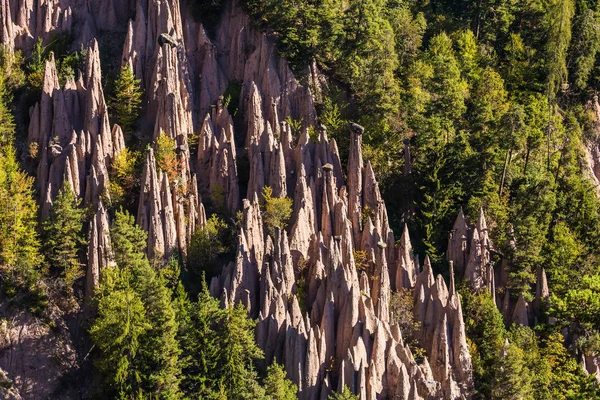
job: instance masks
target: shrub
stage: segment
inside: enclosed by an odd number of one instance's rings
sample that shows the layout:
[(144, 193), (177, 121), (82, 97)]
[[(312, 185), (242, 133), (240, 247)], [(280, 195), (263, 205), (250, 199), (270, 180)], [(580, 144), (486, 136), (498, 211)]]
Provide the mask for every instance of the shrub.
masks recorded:
[(263, 189), (264, 208), (263, 215), (263, 221), (270, 235), (274, 236), (275, 228), (276, 226), (282, 230), (286, 229), (287, 223), (290, 217), (292, 210), (292, 200), (288, 197), (282, 197), (280, 198), (272, 197), (272, 189), (266, 185)]
[(218, 271), (218, 257), (227, 251), (227, 247), (223, 243), (223, 238), (227, 233), (228, 227), (226, 223), (214, 213), (208, 220), (205, 226), (199, 229), (193, 234), (188, 251), (187, 261), (189, 271), (193, 278), (199, 278), (204, 270), (209, 277), (217, 275)]
[(166, 135), (161, 131), (160, 136), (156, 139), (155, 144), (156, 151), (155, 152), (156, 160), (159, 168), (167, 173), (168, 178), (171, 183), (175, 181), (180, 171), (180, 164), (175, 151), (176, 147), (176, 143), (175, 139), (172, 139)]

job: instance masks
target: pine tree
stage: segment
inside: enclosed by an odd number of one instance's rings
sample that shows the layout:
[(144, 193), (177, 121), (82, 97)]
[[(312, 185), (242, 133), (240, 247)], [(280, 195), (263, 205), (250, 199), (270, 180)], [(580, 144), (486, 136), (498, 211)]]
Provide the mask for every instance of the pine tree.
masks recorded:
[(218, 397), (218, 377), (216, 370), (221, 349), (217, 332), (217, 324), (223, 317), (225, 311), (220, 308), (218, 300), (211, 296), (204, 281), (196, 303), (184, 302), (184, 307), (180, 313), (182, 322), (180, 332), (181, 346), (184, 351), (183, 358), (184, 362), (182, 388), (185, 394), (191, 397), (213, 398)]
[(514, 400), (520, 400), (533, 399), (533, 395), (531, 385), (531, 377), (529, 368), (525, 365), (525, 352), (517, 346), (506, 341), (502, 349), (499, 362), (497, 364), (491, 394), (491, 399)]
[(344, 386), (343, 390), (341, 393), (335, 392), (328, 397), (329, 400), (358, 400), (360, 396), (352, 394), (351, 390), (346, 386)]
[(98, 313), (90, 330), (90, 336), (93, 342), (102, 352), (96, 362), (97, 367), (104, 375), (110, 388), (122, 398), (134, 397), (143, 392), (141, 387), (142, 379), (138, 362), (138, 353), (143, 346), (142, 337), (152, 326), (147, 317), (142, 300), (128, 284), (128, 277), (129, 271), (122, 270), (117, 267), (107, 267), (102, 272), (102, 280), (97, 297), (97, 305)]
[(282, 366), (275, 362), (269, 366), (267, 370), (267, 376), (264, 381), (264, 385), (266, 394), (265, 400), (297, 400), (297, 393), (298, 389), (296, 385), (286, 378), (286, 373)]
[(548, 31), (547, 52), (547, 74), (548, 78), (547, 89), (547, 96), (550, 102), (553, 100), (557, 92), (567, 80), (567, 53), (571, 37), (571, 24), (574, 13), (574, 4), (573, 0), (554, 0), (549, 3), (546, 23)]
[(136, 124), (141, 106), (141, 100), (143, 92), (140, 84), (140, 80), (136, 79), (129, 65), (125, 64), (121, 69), (119, 77), (115, 82), (114, 96), (111, 100), (111, 105), (114, 110), (114, 116), (121, 127), (126, 134), (132, 134), (135, 130)]
[(86, 243), (85, 239), (82, 233), (84, 210), (78, 207), (80, 203), (67, 182), (59, 192), (55, 200), (48, 219), (43, 223), (44, 253), (50, 264), (51, 271), (59, 274), (60, 279), (63, 283), (67, 292), (71, 293), (73, 284), (83, 273), (79, 259), (80, 253)]
[(145, 261), (144, 251), (147, 241), (147, 233), (140, 229), (135, 227), (134, 217), (126, 211), (121, 210), (116, 212), (115, 218), (111, 225), (110, 231), (111, 235), (111, 242), (116, 264), (122, 268), (133, 268)]
[(41, 286), (35, 284), (39, 277), (40, 255), (40, 243), (36, 229), (37, 205), (34, 200), (33, 179), (20, 169), (13, 144), (14, 136), (14, 122), (3, 97), (0, 97), (0, 278), (4, 291), (13, 293), (18, 286), (39, 291)]
[(216, 372), (220, 379), (219, 385), (224, 391), (229, 399), (254, 398), (257, 390), (257, 376), (253, 362), (264, 357), (262, 350), (257, 346), (254, 340), (254, 332), (255, 322), (247, 317), (247, 310), (241, 302), (234, 306), (230, 305), (226, 310), (218, 328), (219, 343), (221, 351)]
[(425, 56), (425, 61), (433, 67), (434, 74), (429, 86), (429, 91), (436, 95), (436, 99), (432, 104), (432, 112), (452, 121), (460, 117), (466, 109), (465, 100), (468, 94), (468, 88), (467, 83), (461, 76), (461, 72), (452, 45), (452, 41), (444, 32), (432, 38)]
[(214, 213), (204, 226), (196, 230), (192, 236), (191, 242), (188, 249), (187, 266), (189, 272), (193, 280), (199, 280), (202, 274), (205, 273), (210, 277), (217, 275), (220, 271), (221, 266), (218, 262), (218, 257), (227, 251), (227, 247), (223, 243), (223, 239), (227, 226), (225, 222)]
[(94, 342), (102, 351), (98, 361), (98, 366), (108, 380), (109, 384), (123, 396), (129, 397), (145, 394), (167, 399), (180, 398), (179, 383), (181, 367), (178, 362), (180, 351), (177, 339), (178, 327), (176, 311), (171, 300), (172, 293), (166, 286), (165, 280), (154, 271), (142, 251), (145, 246), (146, 233), (133, 224), (133, 217), (126, 213), (118, 212), (111, 227), (112, 246), (118, 266), (105, 268), (102, 274), (100, 286), (96, 296), (98, 315), (90, 330), (90, 334)]
[(589, 80), (593, 70), (597, 54), (600, 49), (600, 16), (599, 11), (592, 8), (586, 2), (582, 1), (575, 4), (579, 9), (573, 21), (573, 39), (571, 44), (572, 48), (570, 56), (573, 60), (570, 67), (573, 72), (573, 81), (577, 89), (584, 90), (588, 86)]
[(489, 397), (495, 372), (494, 367), (498, 360), (499, 355), (502, 348), (506, 333), (502, 316), (490, 295), (486, 292), (476, 295), (472, 293), (470, 289), (466, 287), (460, 291), (464, 309), (464, 319), (467, 330), (467, 336), (472, 344), (470, 350), (473, 357), (473, 370), (475, 379), (476, 389), (486, 397)]
[(166, 399), (179, 399), (179, 385), (181, 370), (179, 363), (180, 348), (176, 338), (178, 331), (178, 327), (175, 310), (172, 303), (172, 293), (166, 286), (165, 279), (157, 274), (148, 264), (136, 272), (132, 285), (143, 301), (147, 319), (150, 323), (150, 327), (141, 338), (142, 346), (139, 352), (139, 362), (143, 385), (148, 388), (148, 391)]

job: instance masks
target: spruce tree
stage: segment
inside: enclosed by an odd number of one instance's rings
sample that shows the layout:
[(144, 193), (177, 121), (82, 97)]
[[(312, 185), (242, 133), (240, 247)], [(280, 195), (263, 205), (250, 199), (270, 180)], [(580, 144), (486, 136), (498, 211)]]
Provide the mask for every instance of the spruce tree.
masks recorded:
[(296, 400), (297, 398), (298, 387), (286, 378), (286, 373), (283, 367), (275, 362), (269, 366), (267, 370), (267, 375), (264, 381), (265, 395), (265, 400)]
[(141, 100), (143, 92), (140, 84), (140, 80), (135, 78), (135, 76), (129, 65), (125, 64), (121, 69), (119, 77), (115, 82), (114, 97), (112, 97), (111, 105), (114, 111), (114, 116), (121, 127), (126, 134), (132, 134), (135, 130), (136, 124), (141, 107)]
[(530, 371), (525, 362), (525, 352), (517, 346), (506, 341), (502, 349), (499, 360), (496, 366), (494, 379), (491, 394), (491, 399), (514, 400), (519, 400), (532, 399), (531, 376)]
[(220, 308), (218, 300), (210, 295), (204, 282), (202, 288), (198, 295), (198, 299), (195, 303), (185, 302), (180, 315), (182, 321), (180, 333), (182, 348), (184, 352), (183, 358), (184, 362), (182, 388), (185, 394), (191, 397), (217, 398), (218, 381), (219, 377), (216, 371), (219, 355), (222, 350), (217, 331), (217, 323), (224, 317), (224, 311)]
[(60, 191), (55, 200), (48, 219), (43, 223), (44, 253), (51, 267), (51, 272), (57, 273), (67, 292), (71, 293), (74, 282), (83, 275), (82, 267), (79, 259), (80, 253), (86, 241), (82, 232), (84, 210), (78, 207), (80, 203), (67, 182)]
[(36, 229), (37, 205), (34, 199), (33, 178), (29, 177), (20, 167), (17, 162), (16, 152), (13, 146), (14, 134), (14, 121), (5, 102), (5, 97), (0, 97), (0, 279), (2, 288), (5, 292), (14, 293), (15, 289), (19, 287), (40, 290), (40, 286), (35, 284), (39, 277), (40, 255), (40, 243)]
[(226, 394), (228, 399), (255, 398), (257, 389), (257, 375), (253, 365), (255, 361), (264, 357), (262, 350), (258, 347), (254, 339), (254, 332), (255, 322), (247, 317), (247, 310), (241, 302), (234, 306), (230, 305), (226, 310), (217, 330), (221, 352), (217, 366), (217, 375), (220, 379), (219, 386)]
[(328, 397), (329, 400), (358, 400), (359, 396), (358, 395), (354, 395), (351, 391), (347, 386), (344, 386), (343, 390), (341, 393), (337, 392), (335, 392)]
[(144, 394), (167, 399), (175, 399), (180, 397), (179, 385), (181, 366), (178, 361), (181, 352), (177, 340), (178, 326), (175, 309), (172, 302), (172, 292), (166, 286), (166, 281), (153, 270), (147, 258), (142, 252), (145, 245), (146, 233), (134, 225), (132, 215), (118, 211), (111, 227), (112, 244), (117, 266), (105, 268), (102, 272), (100, 287), (97, 293), (98, 318), (93, 323), (90, 332), (93, 341), (102, 351), (98, 361), (98, 366), (108, 380), (109, 384), (123, 396), (132, 397)]
[(144, 346), (142, 337), (152, 326), (147, 317), (142, 300), (128, 284), (128, 277), (129, 271), (122, 270), (117, 267), (107, 267), (102, 272), (102, 281), (96, 298), (98, 314), (90, 330), (90, 336), (95, 345), (102, 351), (95, 363), (105, 378), (107, 386), (106, 394), (112, 392), (117, 396), (124, 398), (135, 397), (143, 392), (138, 355), (140, 348)]

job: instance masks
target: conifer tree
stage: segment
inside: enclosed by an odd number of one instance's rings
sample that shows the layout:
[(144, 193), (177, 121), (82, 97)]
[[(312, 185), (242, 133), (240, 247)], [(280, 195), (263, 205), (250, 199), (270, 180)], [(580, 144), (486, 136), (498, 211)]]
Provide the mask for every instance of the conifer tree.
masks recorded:
[(358, 400), (359, 396), (358, 395), (354, 395), (351, 391), (347, 386), (344, 386), (343, 390), (341, 393), (337, 392), (335, 392), (329, 396), (329, 400)]
[(224, 312), (220, 307), (218, 300), (210, 295), (203, 279), (203, 285), (195, 303), (186, 302), (181, 314), (183, 322), (180, 326), (181, 347), (184, 351), (183, 359), (184, 363), (182, 389), (187, 396), (194, 397), (213, 398), (218, 397), (218, 377), (215, 373), (221, 349), (217, 332), (217, 322), (222, 319)]
[(517, 346), (506, 341), (502, 349), (499, 361), (497, 364), (491, 394), (491, 399), (514, 400), (519, 400), (532, 399), (531, 376), (530, 372), (525, 362), (525, 355), (523, 350)]
[(151, 327), (145, 312), (143, 303), (139, 296), (128, 284), (129, 271), (120, 269), (116, 267), (108, 267), (103, 270), (101, 284), (96, 298), (98, 313), (90, 330), (90, 337), (95, 344), (102, 352), (96, 362), (97, 368), (105, 375), (107, 386), (105, 393), (113, 392), (121, 398), (135, 397), (143, 393), (138, 356), (140, 349), (143, 345), (142, 337)]
[(247, 310), (241, 302), (234, 306), (230, 305), (226, 310), (218, 328), (218, 333), (221, 351), (216, 372), (220, 379), (219, 385), (225, 392), (228, 399), (253, 398), (253, 394), (257, 389), (257, 375), (253, 365), (255, 361), (264, 357), (262, 350), (258, 347), (254, 339), (254, 332), (255, 322), (247, 317)]
[(108, 380), (109, 384), (123, 396), (130, 397), (145, 394), (167, 399), (175, 399), (180, 397), (179, 384), (181, 367), (178, 362), (180, 351), (177, 339), (178, 327), (175, 310), (171, 301), (172, 293), (166, 286), (165, 280), (154, 271), (142, 250), (145, 246), (146, 233), (133, 224), (133, 217), (126, 213), (117, 212), (111, 230), (112, 244), (117, 266), (104, 268), (97, 296), (98, 315), (89, 332), (94, 342), (102, 351), (98, 361), (98, 366)]
[(549, 3), (546, 23), (548, 28), (547, 55), (547, 71), (548, 76), (547, 93), (549, 101), (553, 100), (558, 90), (560, 90), (563, 83), (567, 81), (567, 53), (571, 38), (571, 25), (574, 12), (574, 4), (573, 0), (554, 0)]
[(115, 87), (114, 96), (112, 99), (111, 105), (114, 110), (114, 116), (121, 127), (126, 134), (131, 134), (134, 132), (141, 107), (141, 100), (143, 92), (140, 84), (140, 80), (135, 78), (135, 76), (129, 65), (125, 64), (121, 69), (119, 77), (115, 82)]
[(48, 219), (43, 224), (44, 252), (52, 270), (59, 274), (60, 279), (64, 284), (66, 291), (70, 293), (74, 283), (83, 273), (79, 257), (82, 249), (86, 242), (82, 232), (84, 210), (79, 207), (79, 202), (67, 182), (59, 192), (55, 200)]
[(33, 179), (20, 169), (13, 144), (14, 134), (14, 122), (3, 97), (0, 97), (0, 278), (3, 282), (3, 290), (12, 292), (16, 287), (39, 288), (39, 286), (33, 286), (39, 275), (38, 268), (40, 264), (40, 243), (36, 229), (37, 205), (34, 200)]
[(296, 400), (297, 398), (298, 387), (286, 378), (286, 374), (284, 368), (275, 362), (269, 366), (267, 370), (267, 375), (264, 381), (265, 393), (265, 400)]

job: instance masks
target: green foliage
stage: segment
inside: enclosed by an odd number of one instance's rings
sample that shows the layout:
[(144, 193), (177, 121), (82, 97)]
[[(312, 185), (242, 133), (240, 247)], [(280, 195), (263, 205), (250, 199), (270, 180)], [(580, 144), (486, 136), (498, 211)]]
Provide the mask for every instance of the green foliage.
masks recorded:
[(7, 48), (9, 47), (0, 46), (0, 96), (7, 102), (11, 100), (11, 94), (20, 88), (25, 84), (25, 74), (21, 67), (24, 62), (23, 54), (19, 51), (12, 51)]
[[(240, 302), (236, 307), (231, 305), (225, 309), (220, 309), (218, 300), (210, 296), (205, 284), (198, 295), (198, 302), (187, 303), (187, 314), (188, 318), (182, 328), (182, 348), (185, 349), (182, 388), (187, 395), (196, 398), (218, 399), (225, 398), (229, 399), (264, 398), (264, 391), (257, 382), (257, 375), (253, 366), (254, 361), (263, 357), (262, 352), (255, 343), (253, 330), (255, 322), (247, 318), (247, 311)], [(276, 374), (267, 387), (273, 390), (283, 389), (285, 394), (289, 389), (287, 382), (275, 382)]]
[(288, 116), (285, 121), (289, 126), (291, 130), (294, 137), (299, 137), (301, 133), (302, 129), (302, 120), (296, 120), (294, 119), (290, 116)]
[(267, 368), (267, 375), (264, 380), (265, 396), (265, 400), (293, 400), (297, 399), (297, 393), (298, 389), (296, 385), (286, 378), (286, 374), (284, 368), (275, 362)]
[(347, 158), (347, 151), (349, 146), (348, 139), (349, 141), (348, 126), (348, 121), (343, 118), (342, 111), (342, 107), (330, 97), (328, 96), (323, 99), (323, 102), (319, 116), (319, 120), (326, 128), (330, 139), (335, 139), (341, 152), (343, 152), (342, 157), (345, 161)]
[[(14, 145), (15, 133), (15, 128), (14, 119), (9, 109), (8, 104), (10, 100), (10, 93), (4, 90), (4, 86), (0, 86), (2, 89), (0, 89), (0, 147), (7, 158), (12, 156), (10, 152)], [(5, 74), (0, 72), (0, 84), (4, 83), (5, 79)]]
[(40, 93), (43, 85), (45, 73), (46, 62), (54, 53), (57, 74), (60, 86), (63, 87), (67, 79), (74, 79), (75, 75), (78, 70), (84, 70), (86, 55), (86, 50), (82, 45), (78, 50), (72, 51), (68, 51), (72, 44), (73, 38), (67, 34), (58, 34), (53, 37), (51, 41), (44, 46), (42, 38), (38, 38), (33, 48), (31, 55), (27, 58), (26, 73), (26, 81), (29, 91), (36, 96)]
[(109, 170), (110, 186), (111, 202), (113, 207), (120, 206), (124, 206), (128, 208), (133, 208), (135, 197), (130, 194), (139, 192), (140, 179), (139, 172), (142, 160), (141, 153), (125, 148), (114, 157), (111, 161)]
[(354, 395), (351, 391), (347, 386), (344, 386), (343, 390), (341, 393), (335, 392), (328, 397), (329, 400), (358, 400), (359, 396), (358, 395)]
[(600, 45), (600, 28), (598, 22), (600, 18), (598, 11), (588, 5), (586, 1), (576, 2), (576, 16), (573, 20), (573, 39), (571, 43), (572, 51), (573, 64), (570, 68), (576, 89), (584, 90), (588, 85)]
[(166, 172), (170, 182), (172, 183), (176, 181), (180, 170), (180, 164), (175, 150), (177, 146), (176, 140), (172, 139), (161, 131), (159, 136), (155, 142), (155, 154), (157, 165), (162, 171)]
[(558, 332), (551, 332), (546, 338), (542, 340), (540, 351), (550, 373), (550, 378), (543, 383), (549, 384), (545, 387), (536, 387), (549, 398), (558, 400), (584, 398), (597, 398), (600, 394), (600, 390), (597, 386), (594, 378), (585, 374), (577, 362), (564, 346), (564, 337)]
[(32, 52), (28, 60), (27, 67), (27, 81), (32, 91), (39, 93), (43, 85), (45, 68), (45, 62), (48, 55), (47, 49), (43, 45), (43, 39), (39, 37), (35, 44)]
[(511, 400), (528, 399), (532, 399), (531, 374), (530, 370), (527, 368), (525, 359), (526, 355), (524, 350), (513, 344), (507, 342), (503, 347), (495, 373), (491, 394), (491, 399), (506, 399)]
[(263, 189), (263, 198), (264, 202), (263, 209), (263, 221), (268, 232), (273, 238), (275, 235), (275, 228), (278, 228), (282, 230), (286, 229), (288, 221), (291, 215), (292, 209), (292, 202), (291, 198), (285, 197), (272, 197), (272, 189), (266, 185)]
[(219, 305), (218, 300), (210, 296), (203, 279), (203, 287), (198, 296), (198, 301), (194, 303), (188, 301), (183, 307), (184, 317), (180, 325), (182, 347), (184, 351), (184, 363), (183, 372), (182, 389), (187, 395), (205, 398), (216, 398), (217, 380), (213, 373), (217, 366), (220, 350), (218, 343), (220, 339), (217, 332), (217, 322), (222, 318), (223, 312)]
[(196, 230), (193, 235), (188, 250), (187, 267), (193, 279), (197, 280), (205, 271), (210, 277), (218, 275), (221, 265), (218, 264), (219, 256), (227, 251), (227, 247), (224, 244), (224, 240), (227, 233), (228, 225), (214, 213), (207, 221), (206, 225)]
[(143, 90), (140, 85), (140, 80), (135, 78), (135, 76), (129, 65), (126, 64), (122, 66), (119, 76), (114, 83), (114, 93), (110, 105), (113, 110), (113, 116), (119, 124), (126, 135), (132, 135), (135, 131), (137, 121), (141, 107), (141, 99), (143, 94)]
[(561, 89), (563, 82), (567, 83), (567, 52), (571, 39), (571, 23), (574, 13), (574, 0), (554, 0), (549, 2), (547, 18), (546, 22), (548, 27), (547, 54), (548, 84), (547, 92), (549, 99), (553, 99), (557, 91)]
[(476, 389), (479, 394), (486, 398), (503, 399), (507, 398), (520, 399), (560, 399), (593, 398), (598, 390), (585, 375), (575, 360), (565, 347), (563, 335), (551, 328), (540, 326), (535, 331), (528, 327), (513, 325), (509, 330), (505, 329), (502, 317), (489, 294), (485, 293), (475, 295), (466, 287), (460, 289), (463, 304), (466, 332), (469, 339), (469, 348), (472, 358)]
[(67, 79), (75, 79), (77, 71), (83, 71), (84, 69), (87, 51), (81, 44), (81, 48), (77, 51), (67, 53), (61, 58), (57, 60), (57, 74), (59, 78), (59, 84), (63, 87)]
[(87, 242), (83, 234), (84, 209), (80, 208), (80, 203), (73, 192), (68, 182), (59, 192), (55, 200), (48, 219), (43, 223), (44, 253), (53, 273), (58, 274), (59, 280), (67, 293), (71, 294), (73, 285), (77, 279), (83, 276), (83, 271), (80, 256)]
[(171, 299), (172, 293), (167, 287), (163, 277), (154, 271), (143, 253), (145, 233), (133, 224), (133, 217), (123, 212), (117, 212), (111, 230), (112, 244), (118, 266), (103, 268), (100, 286), (94, 298), (97, 306), (98, 314), (90, 329), (90, 336), (101, 352), (96, 361), (98, 368), (103, 374), (110, 389), (121, 398), (126, 398), (149, 395), (165, 398), (178, 398), (181, 367), (178, 361), (181, 351), (176, 337), (178, 330), (176, 311)]
[(500, 354), (505, 338), (506, 332), (501, 315), (489, 293), (473, 294), (468, 287), (464, 287), (460, 291), (464, 309), (464, 317), (466, 332), (468, 337), (472, 343), (470, 350), (473, 355), (473, 371), (477, 390), (484, 396), (490, 396), (492, 386), (495, 373), (494, 368)]
[(98, 369), (108, 375), (110, 384), (117, 393), (122, 397), (134, 396), (141, 391), (141, 378), (137, 372), (136, 360), (140, 346), (140, 338), (151, 326), (145, 315), (145, 311), (142, 301), (131, 288), (120, 288), (120, 283), (127, 280), (120, 276), (122, 272), (116, 267), (110, 267), (103, 271), (102, 280), (115, 280), (115, 289), (98, 299), (98, 315), (90, 330), (90, 336), (102, 352), (102, 356), (97, 362)]
[(390, 313), (390, 319), (397, 323), (402, 333), (404, 342), (408, 344), (416, 358), (420, 355), (424, 354), (424, 350), (420, 347), (419, 340), (419, 335), (421, 324), (415, 320), (413, 312), (413, 297), (411, 291), (406, 289), (400, 289), (399, 291), (393, 292), (390, 301), (390, 305), (389, 309)]
[(42, 287), (36, 283), (39, 278), (40, 254), (40, 243), (36, 229), (37, 205), (34, 199), (33, 180), (19, 167), (13, 145), (14, 135), (14, 126), (13, 119), (5, 103), (5, 98), (0, 98), (0, 280), (4, 293), (15, 294), (16, 289), (22, 288), (41, 295)]
[(235, 82), (230, 83), (225, 91), (223, 95), (223, 106), (227, 108), (230, 115), (234, 117), (236, 116), (239, 108), (240, 101), (240, 97), (242, 86), (240, 82), (233, 81)]
[(579, 336), (578, 345), (586, 354), (590, 354), (600, 351), (600, 298), (597, 293), (600, 289), (600, 275), (593, 275), (589, 276), (584, 276), (580, 284), (566, 291), (562, 297), (552, 295), (551, 302), (552, 306), (550, 312), (557, 317), (558, 321), (561, 326), (568, 326), (575, 330), (576, 334)]
[(254, 341), (254, 332), (255, 322), (247, 318), (247, 310), (241, 302), (234, 306), (229, 306), (225, 311), (218, 330), (222, 352), (219, 362), (215, 371), (219, 381), (219, 385), (230, 399), (247, 398), (254, 398), (253, 393), (255, 389), (256, 375), (253, 365), (254, 361), (263, 358), (263, 354)]
[(577, 282), (577, 276), (582, 272), (577, 269), (583, 261), (585, 247), (578, 239), (563, 221), (558, 221), (551, 230), (552, 236), (552, 240), (546, 244), (544, 257), (547, 263), (547, 271), (558, 292), (562, 295), (565, 289), (569, 287), (571, 282)]

